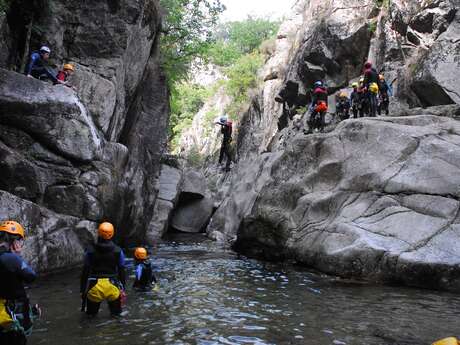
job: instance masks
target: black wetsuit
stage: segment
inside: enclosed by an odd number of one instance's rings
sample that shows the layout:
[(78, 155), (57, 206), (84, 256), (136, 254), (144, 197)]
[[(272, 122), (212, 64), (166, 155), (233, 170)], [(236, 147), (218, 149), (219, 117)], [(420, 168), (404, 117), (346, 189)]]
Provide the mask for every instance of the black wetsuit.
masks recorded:
[[(32, 322), (29, 311), (30, 307), (28, 297), (26, 293), (24, 284), (30, 283), (36, 279), (36, 274), (20, 256), (4, 249), (0, 249), (0, 275), (1, 279), (0, 288), (0, 299), (6, 300), (10, 310), (14, 310), (14, 314), (21, 314), (24, 318), (20, 324), (26, 332), (32, 329)], [(17, 345), (21, 345), (26, 344), (26, 336), (24, 332), (13, 331), (13, 332), (0, 332), (0, 344)]]
[(225, 157), (227, 160), (225, 170), (229, 171), (232, 160), (230, 149), (230, 144), (232, 137), (232, 126), (227, 124), (219, 124), (222, 126), (221, 131), (221, 132), (223, 136), (221, 148), (219, 158), (219, 164), (221, 164)]
[(136, 260), (135, 273), (135, 280), (133, 284), (133, 287), (139, 290), (147, 290), (151, 288), (152, 284), (158, 282), (154, 274), (153, 266), (149, 260), (141, 261)]

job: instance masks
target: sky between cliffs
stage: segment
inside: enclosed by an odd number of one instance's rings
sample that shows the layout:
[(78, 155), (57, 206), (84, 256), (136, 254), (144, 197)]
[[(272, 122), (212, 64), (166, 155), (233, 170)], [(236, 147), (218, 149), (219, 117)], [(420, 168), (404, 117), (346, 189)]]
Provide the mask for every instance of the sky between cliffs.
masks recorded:
[(290, 12), (291, 8), (296, 0), (222, 0), (222, 3), (226, 6), (227, 10), (222, 15), (222, 19), (225, 21), (236, 21), (245, 19), (248, 15), (260, 17), (264, 17), (279, 18)]

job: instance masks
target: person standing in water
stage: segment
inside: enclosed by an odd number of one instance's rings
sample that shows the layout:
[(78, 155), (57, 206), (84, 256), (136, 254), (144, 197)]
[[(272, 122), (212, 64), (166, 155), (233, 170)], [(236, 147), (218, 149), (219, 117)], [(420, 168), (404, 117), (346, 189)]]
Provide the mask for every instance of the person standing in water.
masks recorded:
[(114, 227), (111, 223), (106, 222), (99, 224), (97, 242), (86, 251), (83, 270), (81, 277), (80, 290), (82, 297), (82, 311), (86, 311), (87, 315), (94, 316), (99, 312), (100, 304), (107, 300), (111, 315), (116, 316), (121, 314), (122, 310), (122, 303), (125, 298), (126, 275), (125, 272), (125, 256), (121, 248), (114, 244), (112, 240), (115, 231)]
[(135, 261), (135, 280), (133, 286), (136, 290), (141, 291), (149, 291), (153, 286), (154, 290), (156, 288), (157, 280), (154, 274), (153, 266), (151, 262), (148, 257), (147, 249), (140, 247), (136, 248), (134, 253)]
[(26, 336), (30, 335), (32, 331), (33, 319), (39, 317), (40, 311), (38, 305), (30, 306), (29, 299), (25, 290), (24, 284), (31, 283), (36, 279), (37, 275), (28, 265), (21, 256), (25, 238), (25, 232), (23, 227), (18, 223), (14, 221), (5, 221), (0, 224), (0, 274), (1, 278), (0, 289), (0, 344), (5, 345), (25, 345), (27, 342)]

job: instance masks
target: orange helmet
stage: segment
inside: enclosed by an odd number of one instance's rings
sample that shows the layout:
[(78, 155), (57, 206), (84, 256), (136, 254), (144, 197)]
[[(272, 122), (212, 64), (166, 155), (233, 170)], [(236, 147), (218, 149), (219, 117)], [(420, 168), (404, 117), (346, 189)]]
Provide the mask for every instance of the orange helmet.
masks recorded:
[(147, 258), (147, 251), (146, 249), (142, 247), (139, 247), (135, 249), (134, 255), (136, 259), (141, 260), (146, 260)]
[(64, 64), (63, 69), (65, 70), (69, 70), (73, 71), (75, 70), (73, 65), (68, 63), (66, 64)]
[(111, 223), (107, 222), (104, 222), (100, 224), (98, 228), (98, 236), (106, 240), (110, 240), (113, 237), (114, 233), (114, 227)]
[(15, 221), (3, 221), (0, 225), (0, 231), (8, 233), (13, 235), (17, 235), (21, 237), (23, 240), (25, 237), (25, 231), (23, 227), (18, 223)]

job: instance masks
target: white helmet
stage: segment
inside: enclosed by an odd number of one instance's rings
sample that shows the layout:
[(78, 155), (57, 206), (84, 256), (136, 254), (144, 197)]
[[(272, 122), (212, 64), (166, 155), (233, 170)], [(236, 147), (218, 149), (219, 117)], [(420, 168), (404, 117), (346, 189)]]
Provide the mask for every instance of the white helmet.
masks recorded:
[(46, 46), (42, 46), (40, 49), (41, 52), (44, 52), (49, 54), (51, 53), (51, 49), (50, 48)]
[(224, 124), (227, 123), (227, 116), (222, 116), (220, 119), (220, 123)]

